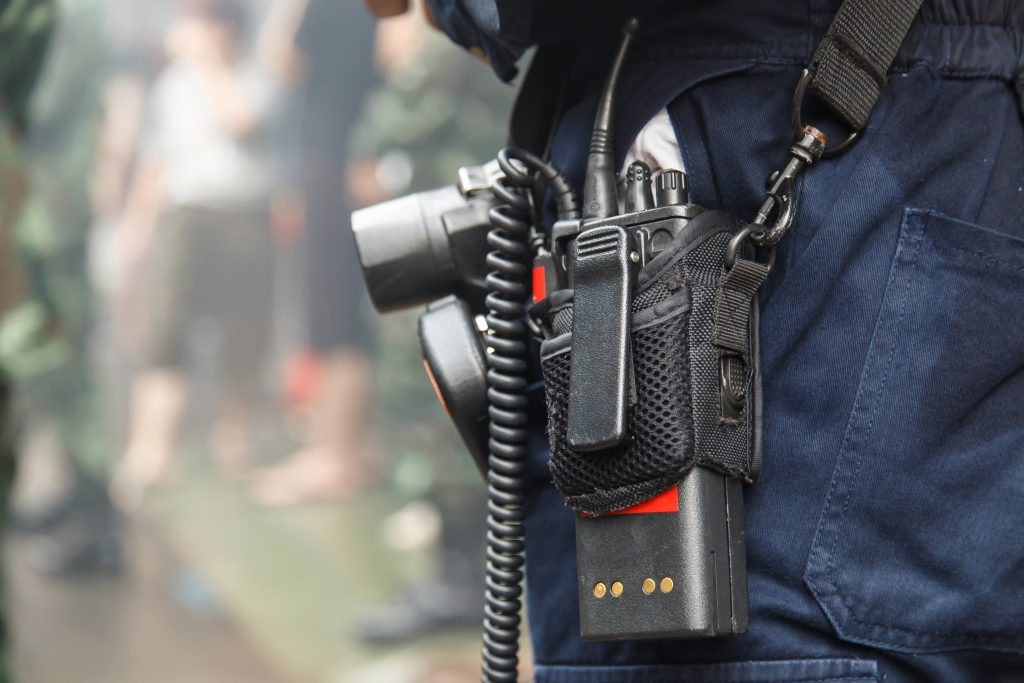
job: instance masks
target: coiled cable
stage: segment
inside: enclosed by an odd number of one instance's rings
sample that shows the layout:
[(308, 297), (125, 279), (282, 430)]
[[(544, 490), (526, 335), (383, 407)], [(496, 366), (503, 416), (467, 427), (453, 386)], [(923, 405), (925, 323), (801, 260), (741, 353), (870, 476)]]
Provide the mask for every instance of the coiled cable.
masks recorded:
[(493, 191), (497, 201), (489, 216), (492, 228), (488, 234), (486, 317), (488, 329), (487, 377), (489, 412), (488, 501), (485, 612), (483, 631), (482, 680), (486, 683), (514, 683), (517, 678), (524, 559), (523, 506), (525, 499), (524, 473), (527, 450), (528, 332), (524, 316), (529, 292), (533, 214), (531, 196), (540, 183), (552, 186), (560, 219), (579, 217), (578, 200), (570, 185), (553, 166), (522, 150), (506, 147), (496, 157), (504, 177), (495, 181)]

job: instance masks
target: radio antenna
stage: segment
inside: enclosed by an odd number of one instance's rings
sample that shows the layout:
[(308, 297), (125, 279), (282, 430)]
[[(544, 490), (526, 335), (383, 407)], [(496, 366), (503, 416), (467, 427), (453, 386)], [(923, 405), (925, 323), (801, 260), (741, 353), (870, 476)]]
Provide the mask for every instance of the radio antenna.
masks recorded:
[(613, 127), (615, 98), (618, 80), (629, 48), (639, 27), (639, 20), (635, 17), (629, 19), (623, 27), (623, 37), (600, 99), (592, 133), (586, 172), (584, 190), (583, 219), (605, 218), (618, 213)]

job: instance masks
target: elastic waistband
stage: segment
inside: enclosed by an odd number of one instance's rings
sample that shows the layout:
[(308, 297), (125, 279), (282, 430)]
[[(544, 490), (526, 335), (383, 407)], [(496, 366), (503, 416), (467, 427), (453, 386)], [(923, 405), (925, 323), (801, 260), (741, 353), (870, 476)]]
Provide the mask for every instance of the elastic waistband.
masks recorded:
[[(641, 11), (642, 31), (633, 55), (637, 60), (705, 60), (804, 65), (808, 63), (820, 37), (825, 33), (841, 0), (809, 0), (765, 2), (761, 0), (716, 0), (709, 2), (680, 3), (676, 0), (668, 0), (672, 5), (656, 2)], [(926, 0), (902, 47), (893, 67), (897, 72), (924, 65), (944, 76), (965, 78), (984, 77), (1018, 81), (1024, 80), (1024, 2), (1017, 0)], [(650, 14), (651, 20), (643, 23), (643, 14)]]

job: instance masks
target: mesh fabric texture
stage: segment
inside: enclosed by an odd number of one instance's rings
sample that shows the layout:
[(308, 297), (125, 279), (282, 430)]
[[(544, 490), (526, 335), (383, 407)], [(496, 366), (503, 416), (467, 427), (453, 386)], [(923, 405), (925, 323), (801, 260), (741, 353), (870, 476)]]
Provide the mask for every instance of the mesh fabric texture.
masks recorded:
[[(748, 409), (736, 420), (727, 423), (721, 419), (720, 350), (713, 342), (715, 300), (726, 248), (733, 233), (728, 224), (708, 234), (674, 256), (668, 264), (648, 264), (659, 269), (657, 277), (638, 288), (633, 301), (632, 359), (636, 400), (628, 412), (629, 445), (595, 452), (575, 452), (566, 445), (567, 410), (570, 387), (571, 345), (565, 311), (557, 328), (567, 334), (545, 343), (541, 365), (544, 373), (553, 482), (576, 512), (593, 515), (617, 511), (644, 501), (676, 484), (693, 466), (702, 466), (750, 482), (754, 422)], [(752, 397), (753, 364), (743, 377), (744, 394)]]
[(627, 447), (593, 452), (575, 452), (566, 445), (565, 436), (567, 421), (571, 350), (542, 360), (549, 409), (548, 428), (552, 451), (551, 471), (554, 482), (570, 506), (582, 513), (597, 514), (625, 508), (648, 499), (673, 485), (687, 471), (693, 447), (687, 344), (687, 314), (677, 310), (674, 315), (649, 326), (635, 330), (632, 335), (634, 376), (637, 398), (628, 415), (630, 442)]

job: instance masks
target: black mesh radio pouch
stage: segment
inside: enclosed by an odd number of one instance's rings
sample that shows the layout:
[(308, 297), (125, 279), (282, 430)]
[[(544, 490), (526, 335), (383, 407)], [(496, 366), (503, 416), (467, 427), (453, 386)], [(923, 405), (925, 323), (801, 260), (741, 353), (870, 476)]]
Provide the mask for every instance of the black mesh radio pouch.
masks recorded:
[(628, 442), (622, 446), (599, 451), (577, 452), (568, 446), (566, 436), (572, 341), (572, 293), (567, 291), (552, 294), (551, 324), (556, 335), (542, 344), (541, 361), (545, 381), (552, 479), (570, 507), (584, 515), (599, 515), (625, 509), (651, 498), (679, 483), (692, 468), (700, 466), (748, 483), (755, 479), (760, 467), (760, 408), (761, 386), (758, 349), (756, 290), (767, 274), (767, 267), (741, 257), (730, 270), (725, 268), (726, 248), (743, 225), (726, 212), (706, 211), (693, 218), (672, 243), (639, 271), (631, 305), (631, 374), (628, 415)]

